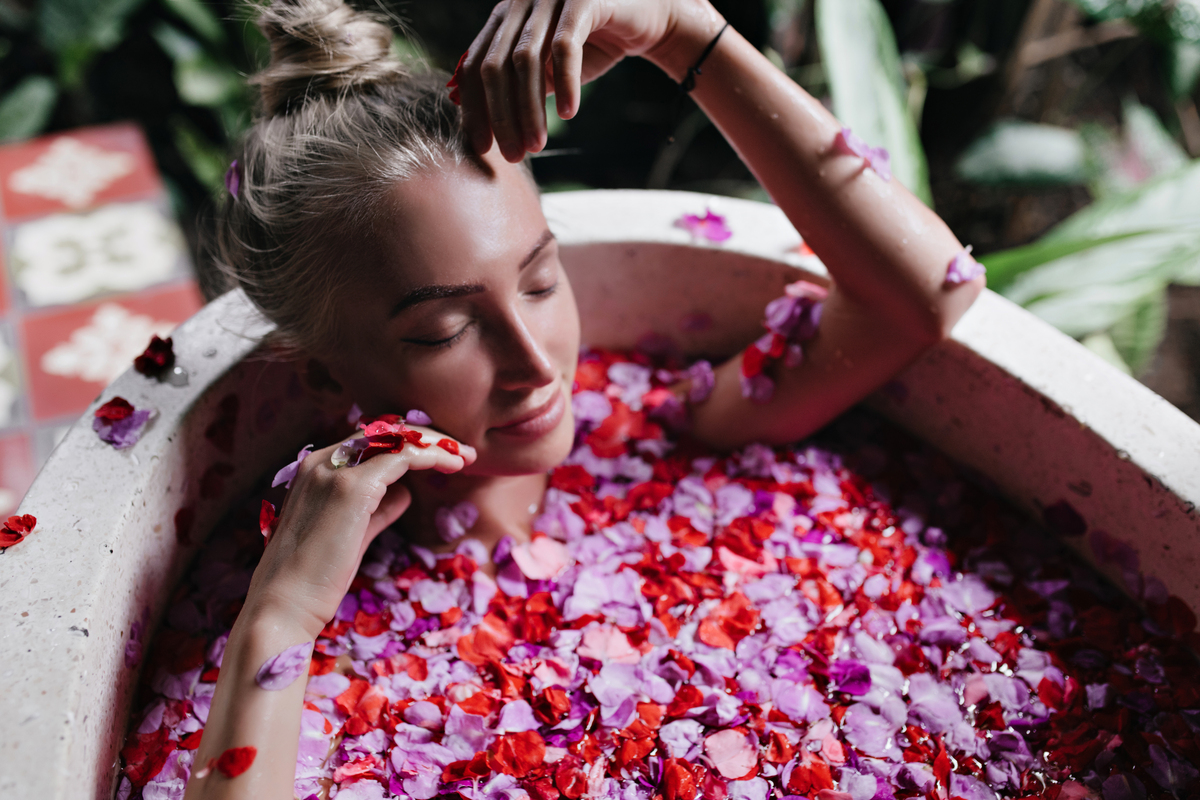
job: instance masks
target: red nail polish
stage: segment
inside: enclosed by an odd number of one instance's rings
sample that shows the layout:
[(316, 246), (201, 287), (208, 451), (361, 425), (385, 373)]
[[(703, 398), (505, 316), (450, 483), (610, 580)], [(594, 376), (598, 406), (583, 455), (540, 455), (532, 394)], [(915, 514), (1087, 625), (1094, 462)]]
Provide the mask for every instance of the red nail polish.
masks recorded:
[(452, 75), (451, 79), (447, 82), (446, 86), (450, 88), (449, 99), (457, 105), (461, 105), (461, 97), (458, 84), (459, 74), (461, 70), (468, 53), (464, 52), (461, 56)]

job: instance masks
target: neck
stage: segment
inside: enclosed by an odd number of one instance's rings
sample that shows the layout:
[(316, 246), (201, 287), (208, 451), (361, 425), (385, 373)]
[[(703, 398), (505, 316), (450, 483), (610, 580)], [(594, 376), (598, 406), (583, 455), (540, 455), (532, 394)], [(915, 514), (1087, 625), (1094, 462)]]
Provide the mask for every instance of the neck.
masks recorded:
[(400, 530), (411, 543), (438, 553), (452, 552), (460, 541), (446, 542), (439, 536), (434, 517), (440, 508), (451, 507), (463, 502), (471, 502), (479, 512), (479, 518), (464, 536), (481, 541), (490, 553), (504, 536), (511, 536), (520, 543), (530, 540), (533, 519), (540, 513), (548, 477), (545, 473), (511, 476), (445, 475), (427, 470), (409, 474), (406, 484), (412, 493), (412, 504), (400, 520)]

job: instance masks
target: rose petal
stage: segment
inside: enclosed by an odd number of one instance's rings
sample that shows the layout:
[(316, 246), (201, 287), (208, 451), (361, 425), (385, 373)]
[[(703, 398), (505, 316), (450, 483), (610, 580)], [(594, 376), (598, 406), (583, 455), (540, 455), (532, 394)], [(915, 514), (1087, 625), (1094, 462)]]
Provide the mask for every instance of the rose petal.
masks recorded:
[(308, 661), (313, 649), (314, 643), (310, 641), (294, 645), (265, 661), (257, 673), (255, 680), (260, 688), (270, 691), (279, 691), (291, 686), (300, 675), (306, 674)]
[(727, 779), (741, 780), (752, 776), (757, 766), (757, 749), (745, 732), (737, 729), (727, 729), (708, 736), (704, 742), (704, 750), (718, 772)]
[(513, 548), (512, 555), (523, 575), (530, 580), (551, 580), (558, 576), (566, 567), (570, 560), (567, 548), (560, 542), (547, 536), (536, 536), (529, 542)]

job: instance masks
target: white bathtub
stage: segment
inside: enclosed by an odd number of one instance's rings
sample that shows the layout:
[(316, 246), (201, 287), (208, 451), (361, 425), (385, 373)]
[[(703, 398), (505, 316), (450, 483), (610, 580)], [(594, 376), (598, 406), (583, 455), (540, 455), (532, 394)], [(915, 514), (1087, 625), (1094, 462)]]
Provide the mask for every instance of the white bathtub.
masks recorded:
[[(112, 797), (137, 672), (124, 666), (125, 637), (145, 606), (156, 623), (176, 582), (210, 527), (259, 475), (293, 458), (313, 412), (285, 367), (254, 358), (256, 341), (267, 330), (239, 291), (209, 305), (174, 333), (177, 360), (191, 375), (186, 388), (157, 383), (130, 370), (108, 387), (96, 404), (117, 395), (160, 412), (146, 436), (130, 450), (118, 451), (99, 441), (87, 412), (54, 452), (18, 510), (39, 518), (34, 534), (0, 558), (0, 796), (61, 800)], [(1200, 609), (1200, 517), (1200, 427), (1160, 398), (1067, 337), (990, 292), (978, 301), (947, 341), (926, 354), (869, 404), (948, 454), (988, 476), (1012, 502), (1033, 514), (1066, 499), (1092, 531), (1101, 529), (1137, 548), (1144, 573), (1156, 576), (1195, 609)], [(801, 269), (823, 276), (820, 262), (795, 252), (801, 239), (774, 206), (687, 193), (630, 191), (548, 194), (543, 203), (575, 288), (587, 344), (630, 348), (647, 334), (671, 337), (687, 353), (731, 354), (759, 333), (753, 319)], [(735, 235), (721, 247), (695, 243), (672, 223), (686, 212), (703, 213), (706, 207), (726, 216)], [(182, 543), (175, 527), (181, 508), (190, 520), (190, 544)], [(696, 312), (712, 316), (711, 329), (695, 332)], [(229, 396), (237, 397), (237, 421), (230, 426)], [(1090, 557), (1086, 535), (1072, 539)]]

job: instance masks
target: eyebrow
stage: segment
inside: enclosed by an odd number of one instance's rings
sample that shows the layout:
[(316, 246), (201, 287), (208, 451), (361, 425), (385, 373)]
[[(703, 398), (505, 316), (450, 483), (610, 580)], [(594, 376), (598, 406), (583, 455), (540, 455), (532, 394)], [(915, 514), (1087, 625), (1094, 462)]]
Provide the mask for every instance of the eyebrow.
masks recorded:
[[(467, 296), (485, 291), (486, 287), (480, 284), (460, 284), (458, 285), (430, 285), (419, 287), (408, 292), (393, 308), (388, 315), (389, 319), (416, 305), (429, 301)], [(518, 271), (522, 270), (536, 258), (555, 237), (551, 231), (546, 229), (532, 249), (527, 253), (518, 266)]]

